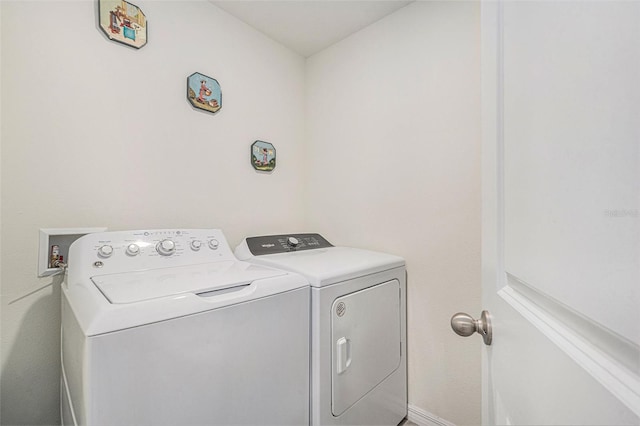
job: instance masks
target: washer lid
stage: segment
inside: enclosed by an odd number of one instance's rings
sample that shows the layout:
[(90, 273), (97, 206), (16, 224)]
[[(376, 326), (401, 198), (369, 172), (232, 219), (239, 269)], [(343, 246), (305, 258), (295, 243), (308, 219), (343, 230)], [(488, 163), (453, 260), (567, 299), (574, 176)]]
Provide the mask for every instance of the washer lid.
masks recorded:
[(91, 280), (112, 304), (122, 304), (131, 303), (186, 293), (199, 294), (247, 285), (256, 280), (286, 275), (286, 272), (244, 262), (232, 261), (217, 262), (177, 267), (164, 268), (133, 272), (93, 276)]

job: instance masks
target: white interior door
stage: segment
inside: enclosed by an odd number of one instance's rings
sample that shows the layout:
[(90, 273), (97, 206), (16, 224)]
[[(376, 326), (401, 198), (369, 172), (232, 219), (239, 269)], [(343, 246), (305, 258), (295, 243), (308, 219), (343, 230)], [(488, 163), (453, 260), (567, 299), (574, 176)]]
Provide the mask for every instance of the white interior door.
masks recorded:
[(483, 424), (640, 424), (640, 13), (640, 2), (624, 1), (508, 2), (483, 2), (482, 17), (483, 116), (483, 304), (492, 315), (493, 343), (483, 351)]

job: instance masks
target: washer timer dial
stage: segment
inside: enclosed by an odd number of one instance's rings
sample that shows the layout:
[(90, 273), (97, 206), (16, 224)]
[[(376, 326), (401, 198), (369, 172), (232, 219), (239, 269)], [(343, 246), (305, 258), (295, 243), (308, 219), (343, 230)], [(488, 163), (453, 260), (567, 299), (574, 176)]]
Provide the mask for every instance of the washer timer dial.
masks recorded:
[(160, 255), (167, 256), (174, 254), (176, 248), (175, 243), (175, 242), (170, 239), (165, 239), (161, 241), (156, 245), (156, 250)]

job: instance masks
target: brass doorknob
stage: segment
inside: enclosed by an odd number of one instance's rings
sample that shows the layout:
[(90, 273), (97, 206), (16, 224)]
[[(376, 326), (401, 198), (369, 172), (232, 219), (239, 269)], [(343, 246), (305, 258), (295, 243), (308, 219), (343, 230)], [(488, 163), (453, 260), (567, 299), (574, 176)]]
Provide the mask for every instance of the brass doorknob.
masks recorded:
[(484, 343), (487, 345), (491, 345), (492, 339), (492, 330), (490, 316), (489, 312), (485, 310), (486, 311), (482, 311), (480, 319), (476, 320), (466, 313), (456, 313), (451, 319), (451, 326), (454, 332), (460, 336), (467, 337), (477, 332), (478, 334), (482, 335)]

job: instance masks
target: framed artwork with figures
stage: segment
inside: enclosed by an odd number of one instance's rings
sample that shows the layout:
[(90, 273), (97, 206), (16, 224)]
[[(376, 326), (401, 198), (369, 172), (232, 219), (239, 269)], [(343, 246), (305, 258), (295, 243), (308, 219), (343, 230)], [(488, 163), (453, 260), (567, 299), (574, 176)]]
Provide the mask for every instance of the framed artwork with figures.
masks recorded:
[(193, 107), (199, 109), (212, 113), (218, 112), (222, 106), (222, 95), (220, 86), (217, 80), (213, 78), (200, 73), (194, 73), (187, 78), (187, 98)]
[(276, 165), (276, 151), (274, 146), (268, 142), (257, 140), (251, 146), (251, 163), (255, 170), (269, 172), (273, 171)]
[(145, 15), (140, 8), (135, 5), (123, 0), (99, 0), (99, 26), (109, 39), (138, 49), (147, 44), (147, 20)]

